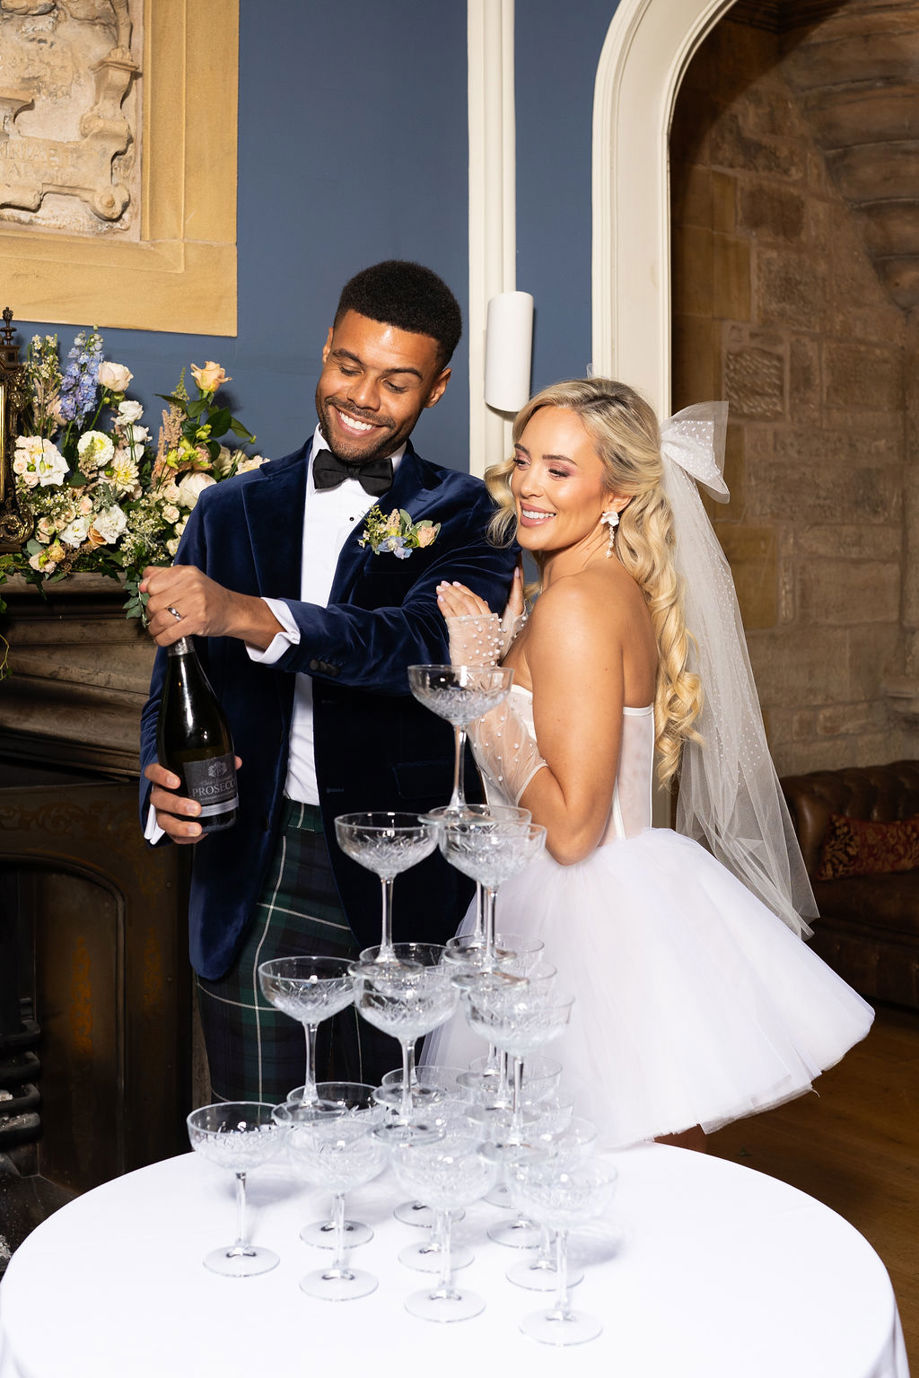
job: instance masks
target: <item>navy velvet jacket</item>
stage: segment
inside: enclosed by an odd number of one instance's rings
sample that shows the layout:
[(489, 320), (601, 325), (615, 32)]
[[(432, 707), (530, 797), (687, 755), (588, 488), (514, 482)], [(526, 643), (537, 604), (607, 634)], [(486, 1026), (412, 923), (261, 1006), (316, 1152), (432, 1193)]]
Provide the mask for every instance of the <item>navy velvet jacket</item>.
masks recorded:
[[(273, 667), (253, 663), (238, 638), (198, 638), (197, 649), (229, 722), (240, 758), (240, 816), (234, 828), (207, 837), (195, 846), (189, 907), (190, 962), (200, 975), (214, 980), (228, 969), (240, 944), (274, 852), (279, 830), (296, 672), (309, 673), (314, 682), (315, 755), (322, 813), (336, 880), (346, 914), (361, 947), (380, 942), (380, 885), (376, 876), (345, 857), (334, 841), (333, 818), (348, 811), (393, 809), (418, 812), (447, 803), (452, 786), (453, 738), (450, 726), (415, 701), (408, 690), (406, 666), (448, 660), (445, 627), (436, 605), (436, 585), (442, 580), (461, 580), (500, 611), (506, 601), (517, 550), (490, 547), (483, 533), (494, 508), (481, 481), (425, 461), (409, 445), (396, 470), (392, 488), (377, 501), (385, 512), (404, 507), (413, 518), (442, 523), (435, 542), (403, 559), (358, 545), (362, 524), (356, 524), (340, 552), (328, 608), (299, 601), (303, 515), (311, 441), (295, 453), (204, 491), (189, 520), (175, 561), (195, 565), (232, 591), (287, 600), (302, 637)], [(394, 895), (395, 940), (442, 942), (454, 932), (470, 895), (470, 884), (436, 855), (397, 878)], [(167, 655), (159, 650), (141, 723), (141, 769), (156, 758), (156, 722)], [(147, 819), (150, 784), (141, 778), (141, 819)]]

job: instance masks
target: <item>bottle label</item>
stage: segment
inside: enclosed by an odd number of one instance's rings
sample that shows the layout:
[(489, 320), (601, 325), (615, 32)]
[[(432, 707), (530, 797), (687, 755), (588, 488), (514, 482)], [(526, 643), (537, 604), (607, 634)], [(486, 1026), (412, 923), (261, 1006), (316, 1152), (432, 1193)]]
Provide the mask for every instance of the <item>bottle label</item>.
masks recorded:
[(205, 818), (225, 813), (238, 806), (235, 764), (234, 757), (229, 754), (223, 756), (200, 761), (186, 761), (181, 769), (184, 776), (186, 795), (201, 804), (201, 817)]

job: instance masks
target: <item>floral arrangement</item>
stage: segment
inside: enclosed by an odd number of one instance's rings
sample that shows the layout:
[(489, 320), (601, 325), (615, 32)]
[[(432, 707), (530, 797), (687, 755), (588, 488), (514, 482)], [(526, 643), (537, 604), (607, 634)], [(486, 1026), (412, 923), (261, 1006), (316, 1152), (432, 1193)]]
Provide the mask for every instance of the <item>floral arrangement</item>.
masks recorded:
[(374, 554), (393, 553), (397, 558), (404, 559), (409, 557), (413, 549), (426, 547), (432, 544), (440, 530), (440, 523), (433, 524), (429, 519), (414, 523), (406, 509), (395, 509), (386, 516), (377, 504), (373, 504), (365, 519), (363, 534), (359, 540), (361, 546), (370, 545)]
[(203, 367), (190, 365), (197, 395), (188, 395), (184, 368), (173, 394), (162, 396), (166, 404), (154, 449), (141, 404), (126, 397), (133, 375), (125, 365), (103, 360), (103, 338), (95, 330), (79, 332), (62, 369), (56, 336), (33, 336), (24, 366), (26, 406), (20, 416), (12, 463), (19, 506), (33, 533), (20, 551), (0, 556), (0, 583), (15, 573), (42, 587), (75, 572), (95, 572), (121, 579), (128, 593), (125, 615), (143, 619), (145, 598), (137, 586), (146, 565), (171, 563), (190, 513), (205, 487), (260, 465), (264, 458), (222, 443), (229, 434), (246, 443), (256, 438), (216, 400), (219, 388), (230, 380), (221, 366), (209, 360)]

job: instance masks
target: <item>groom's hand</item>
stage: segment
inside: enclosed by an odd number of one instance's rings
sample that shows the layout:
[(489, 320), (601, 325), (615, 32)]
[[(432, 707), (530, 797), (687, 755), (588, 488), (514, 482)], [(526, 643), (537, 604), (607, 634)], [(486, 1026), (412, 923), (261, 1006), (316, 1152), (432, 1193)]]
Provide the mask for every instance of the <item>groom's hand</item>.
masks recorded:
[[(180, 844), (191, 844), (199, 842), (205, 835), (198, 819), (202, 808), (197, 801), (177, 793), (182, 783), (179, 777), (157, 762), (152, 762), (144, 769), (144, 775), (152, 784), (149, 802), (155, 813), (156, 823), (173, 842)], [(242, 759), (236, 755), (235, 762), (238, 771), (242, 765)]]
[(144, 572), (139, 591), (148, 595), (147, 609), (148, 631), (159, 646), (167, 647), (185, 636), (227, 636), (242, 640), (260, 650), (265, 650), (282, 627), (262, 598), (233, 592), (210, 578), (195, 566), (176, 565), (167, 567), (148, 567)]

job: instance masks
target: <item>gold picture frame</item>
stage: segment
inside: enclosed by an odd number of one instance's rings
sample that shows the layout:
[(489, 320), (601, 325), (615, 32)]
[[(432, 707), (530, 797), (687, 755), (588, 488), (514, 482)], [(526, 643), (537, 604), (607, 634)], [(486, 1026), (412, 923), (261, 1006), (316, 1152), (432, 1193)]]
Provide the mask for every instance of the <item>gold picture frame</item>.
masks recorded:
[(145, 0), (142, 68), (146, 87), (143, 120), (143, 215), (139, 243), (31, 231), (16, 225), (0, 225), (0, 268), (8, 297), (16, 301), (18, 317), (29, 322), (225, 336), (237, 334), (237, 259), (236, 236), (239, 0)]

